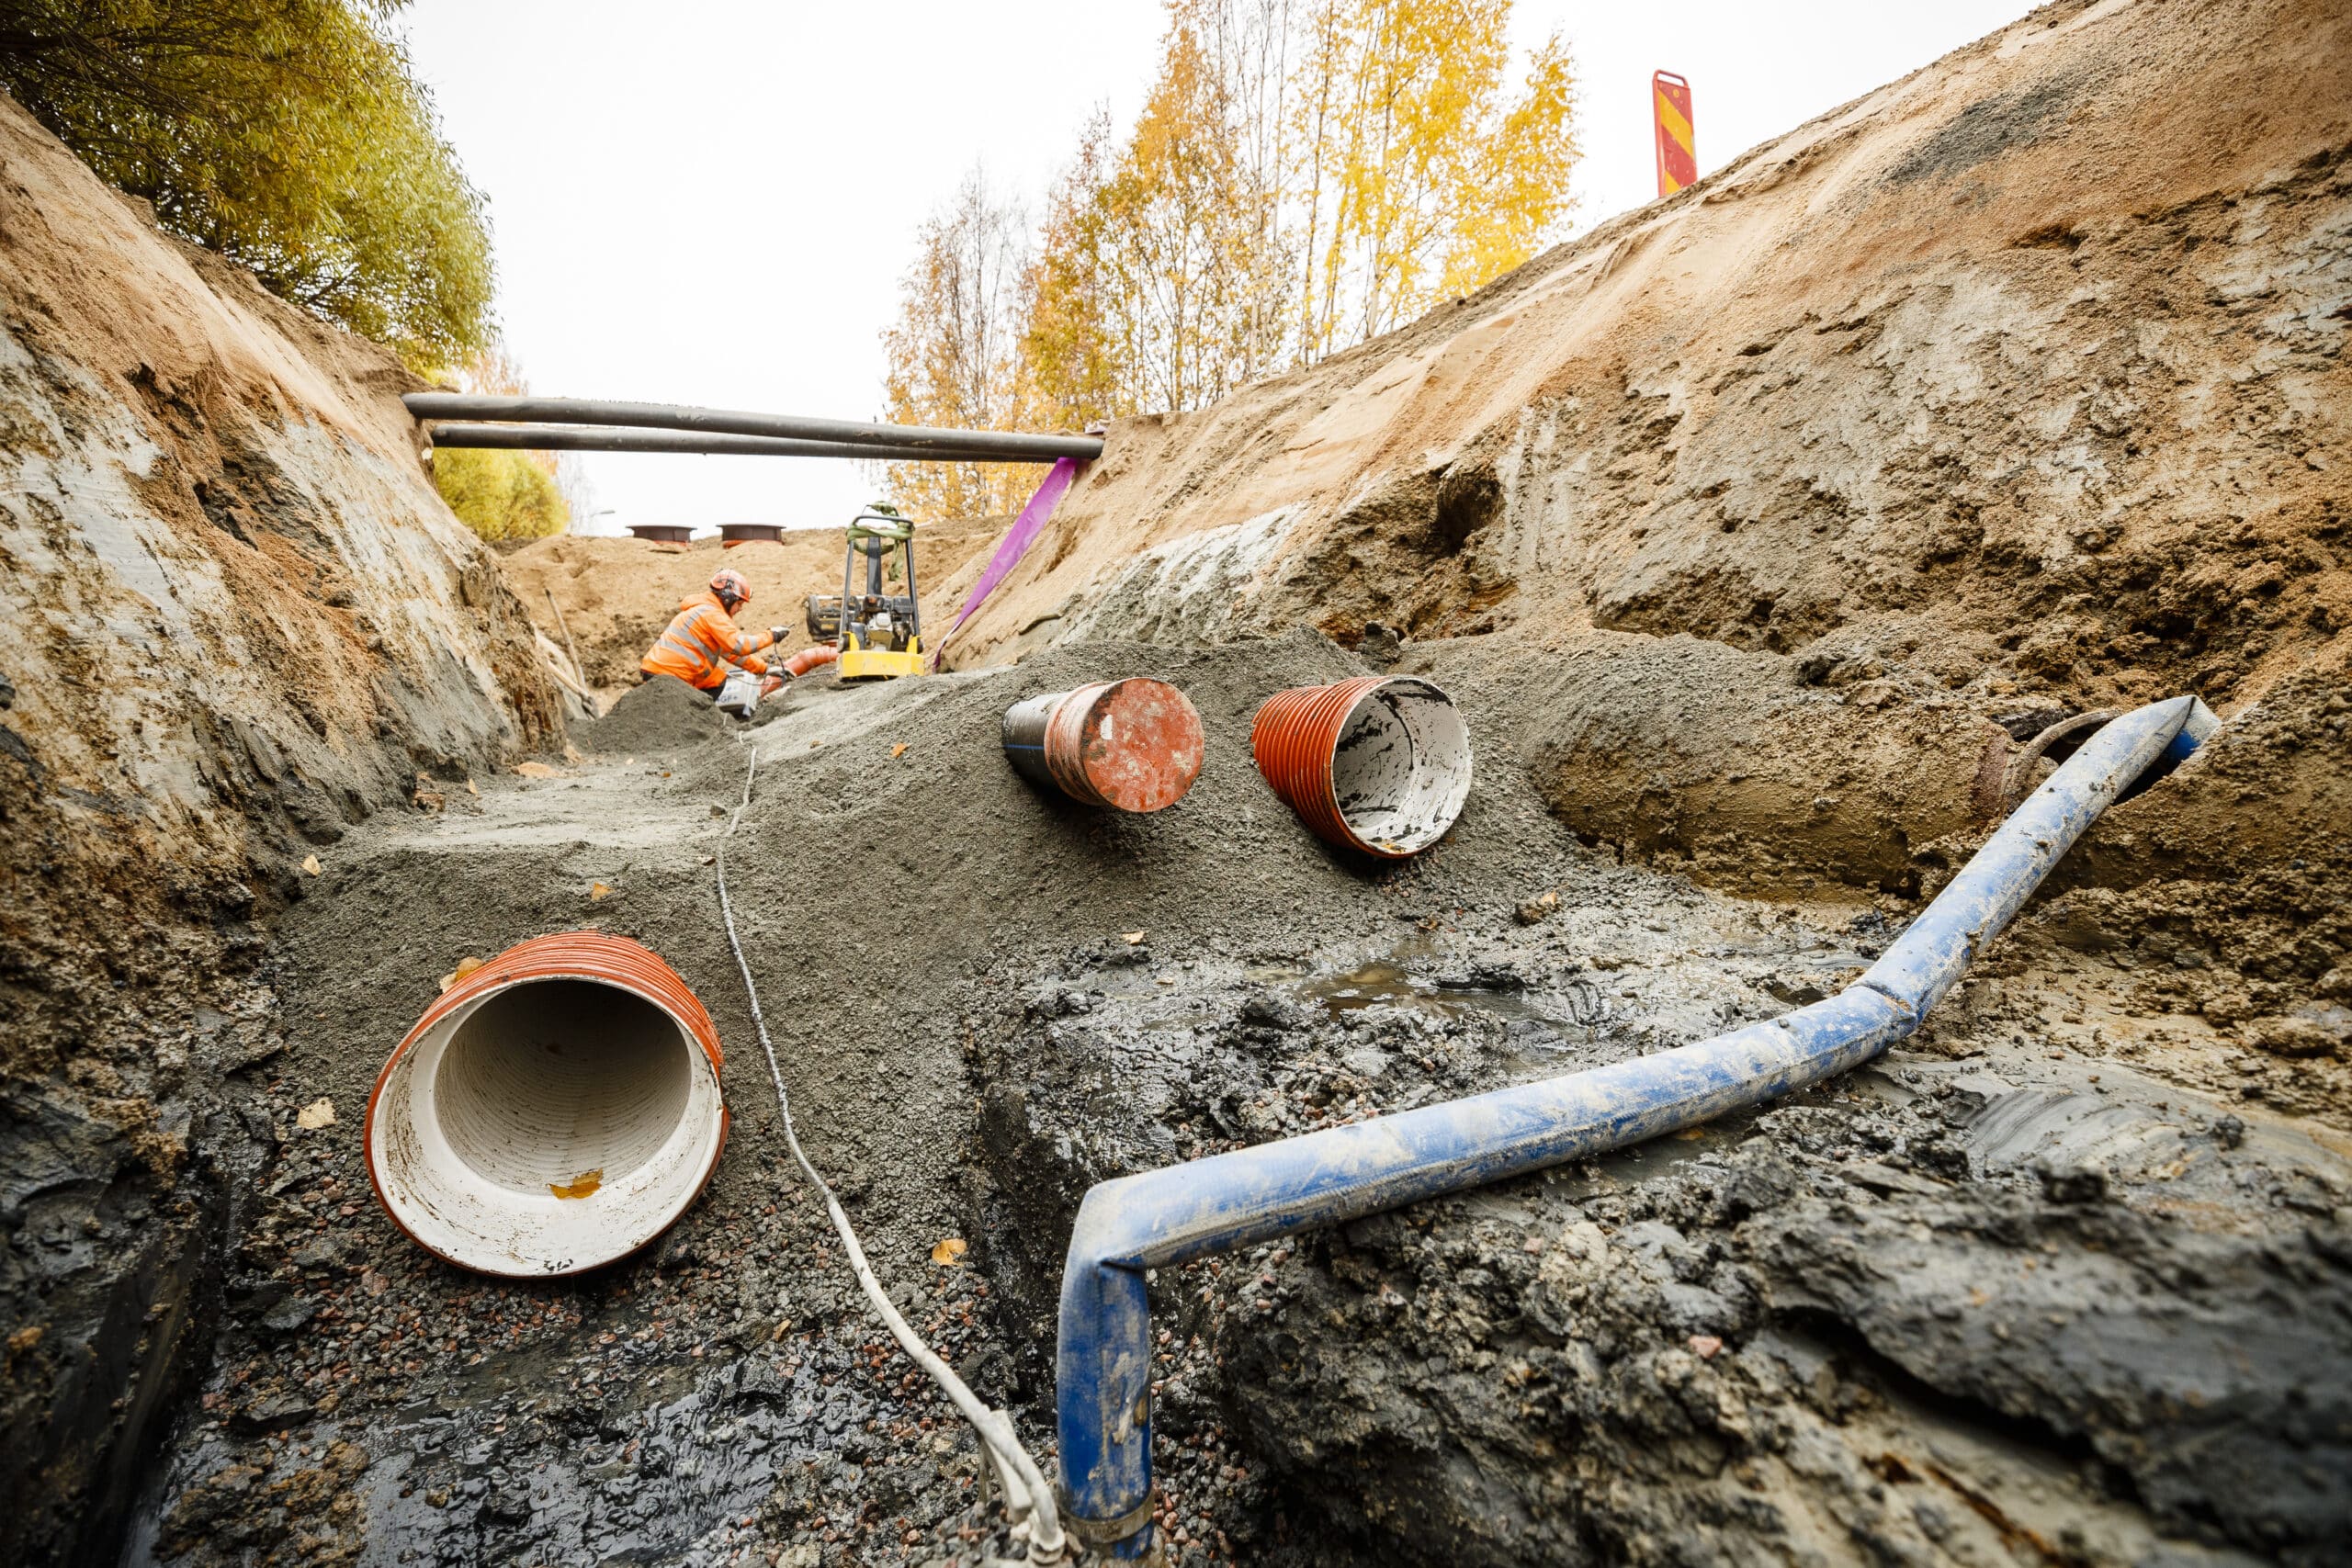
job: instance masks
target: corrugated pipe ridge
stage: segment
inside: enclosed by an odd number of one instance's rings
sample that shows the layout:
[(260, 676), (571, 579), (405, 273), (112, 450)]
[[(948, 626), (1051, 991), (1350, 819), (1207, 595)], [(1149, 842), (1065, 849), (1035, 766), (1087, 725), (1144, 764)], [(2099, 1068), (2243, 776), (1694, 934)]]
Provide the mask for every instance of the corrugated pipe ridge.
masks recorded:
[(401, 1232), (447, 1262), (485, 1272), (525, 1278), (577, 1272), (619, 1258), (669, 1228), (708, 1182), (729, 1134), (720, 1081), (724, 1055), (716, 1026), (692, 988), (650, 949), (624, 937), (581, 931), (529, 939), (501, 953), (442, 991), (392, 1051), (371, 1092), (363, 1134), (363, 1152), (377, 1197)]
[(1317, 835), (1331, 844), (1383, 858), (1404, 859), (1435, 843), (1451, 828), (1469, 792), (1472, 761), (1467, 728), (1445, 692), (1419, 678), (1374, 675), (1277, 692), (1261, 705), (1250, 727), (1253, 761), (1269, 785)]
[(2120, 716), (2090, 739), (2018, 808), (1873, 966), (1839, 996), (1703, 1042), (1592, 1070), (1288, 1139), (1102, 1183), (1086, 1194), (1069, 1243), (1060, 1296), (1057, 1391), (1060, 1458), (1071, 1527), (1133, 1558), (1151, 1548), (1150, 1336), (1145, 1271), (1623, 1146), (1756, 1104), (1851, 1068), (1910, 1032), (2102, 810), (2154, 769), (2167, 772), (2211, 733), (2218, 721), (2196, 698), (2179, 696)]

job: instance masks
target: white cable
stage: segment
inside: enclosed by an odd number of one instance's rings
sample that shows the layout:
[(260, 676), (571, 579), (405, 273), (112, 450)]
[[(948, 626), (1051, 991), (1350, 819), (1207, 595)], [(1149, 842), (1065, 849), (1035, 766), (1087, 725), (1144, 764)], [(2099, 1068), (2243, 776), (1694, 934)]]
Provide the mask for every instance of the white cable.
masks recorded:
[(974, 1428), (989, 1452), (1006, 1495), (1007, 1510), (1016, 1529), (1028, 1522), (1030, 1563), (1057, 1564), (1064, 1559), (1066, 1543), (1050, 1486), (1018, 1438), (1007, 1415), (986, 1406), (936, 1353), (925, 1345), (886, 1295), (873, 1272), (855, 1233), (830, 1187), (808, 1157), (798, 1141), (784, 1081), (733, 917), (725, 877), (726, 847), (750, 802), (758, 757), (756, 745), (746, 743), (747, 765), (742, 798), (730, 815), (715, 856), (717, 887), (726, 932), (744, 984), (752, 1021), (769, 1066), (788, 1147), (804, 1174), (820, 1194), (862, 1289), (902, 1349), (933, 1379)]

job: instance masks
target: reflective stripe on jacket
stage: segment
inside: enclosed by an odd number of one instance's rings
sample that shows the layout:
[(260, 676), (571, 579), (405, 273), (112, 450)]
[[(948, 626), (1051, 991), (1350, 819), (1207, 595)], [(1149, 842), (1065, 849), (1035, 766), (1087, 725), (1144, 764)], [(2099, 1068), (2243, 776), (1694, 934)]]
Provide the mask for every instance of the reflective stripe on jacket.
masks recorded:
[(754, 674), (766, 674), (767, 663), (756, 655), (775, 643), (768, 631), (746, 632), (739, 629), (715, 593), (707, 592), (683, 603), (678, 612), (639, 663), (648, 674), (669, 674), (704, 690), (714, 690), (723, 683), (729, 665), (737, 665)]

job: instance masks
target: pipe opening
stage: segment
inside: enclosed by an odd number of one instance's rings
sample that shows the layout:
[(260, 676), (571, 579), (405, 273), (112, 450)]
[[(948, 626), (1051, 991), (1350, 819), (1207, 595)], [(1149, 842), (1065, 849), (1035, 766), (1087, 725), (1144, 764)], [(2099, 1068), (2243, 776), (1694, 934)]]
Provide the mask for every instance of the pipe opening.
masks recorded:
[(483, 1180), (517, 1193), (543, 1196), (555, 1188), (618, 1182), (649, 1164), (676, 1133), (689, 1098), (697, 1047), (674, 1021), (648, 1000), (598, 982), (564, 977), (518, 985), (486, 1000), (456, 1030), (440, 1062), (433, 1089), (443, 1134), (457, 1158)]
[(397, 1226), (445, 1260), (496, 1275), (531, 1276), (576, 1272), (618, 1259), (659, 1235), (684, 1212), (710, 1178), (728, 1135), (716, 1032), (689, 988), (651, 953), (625, 939), (584, 932), (537, 938), (509, 950), (442, 995), (392, 1053), (368, 1107), (367, 1153), (371, 1180)]
[(1362, 842), (1396, 852), (1413, 853), (1441, 838), (1460, 812), (1472, 781), (1468, 728), (1448, 696), (1433, 685), (1408, 678), (1396, 678), (1364, 694), (1349, 713), (1330, 762), (1331, 789), (1342, 820)]

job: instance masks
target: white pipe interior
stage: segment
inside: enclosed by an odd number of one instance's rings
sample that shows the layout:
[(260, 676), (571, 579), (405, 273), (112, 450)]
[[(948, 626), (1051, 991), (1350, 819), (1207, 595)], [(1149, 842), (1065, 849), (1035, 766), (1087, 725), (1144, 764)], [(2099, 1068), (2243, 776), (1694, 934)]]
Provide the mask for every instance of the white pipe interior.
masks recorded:
[(717, 1074), (684, 1023), (644, 996), (595, 979), (559, 976), (520, 982), (493, 990), (439, 1021), (403, 1054), (378, 1098), (373, 1132), (377, 1175), (394, 1213), (419, 1241), (454, 1261), (501, 1274), (568, 1272), (620, 1258), (667, 1228), (692, 1201), (719, 1152), (723, 1122)]
[(1436, 687), (1411, 678), (1397, 678), (1364, 694), (1351, 712), (1335, 750), (1330, 777), (1340, 815), (1362, 841), (1407, 852), (1418, 852), (1441, 837), (1458, 816), (1471, 785), (1472, 760), (1467, 727), (1450, 699)]
[(433, 1092), (452, 1152), (485, 1181), (533, 1195), (555, 1184), (574, 1185), (592, 1172), (599, 1182), (619, 1179), (645, 1165), (673, 1133), (689, 1095), (692, 1047), (681, 1051), (678, 1029), (666, 1013), (643, 998), (591, 981), (561, 978), (516, 987), (490, 997), (454, 1033), (439, 1062)]

